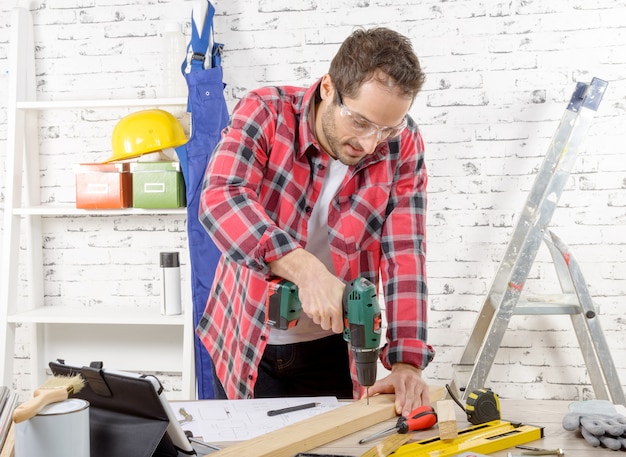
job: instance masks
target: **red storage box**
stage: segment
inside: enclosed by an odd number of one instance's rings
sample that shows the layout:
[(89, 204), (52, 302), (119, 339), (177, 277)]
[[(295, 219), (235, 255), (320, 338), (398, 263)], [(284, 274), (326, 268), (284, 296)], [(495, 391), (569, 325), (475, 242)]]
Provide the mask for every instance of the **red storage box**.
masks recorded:
[(132, 206), (132, 176), (129, 163), (110, 163), (106, 164), (97, 163), (93, 164), (79, 164), (76, 168), (76, 207), (83, 209), (110, 209), (127, 208)]

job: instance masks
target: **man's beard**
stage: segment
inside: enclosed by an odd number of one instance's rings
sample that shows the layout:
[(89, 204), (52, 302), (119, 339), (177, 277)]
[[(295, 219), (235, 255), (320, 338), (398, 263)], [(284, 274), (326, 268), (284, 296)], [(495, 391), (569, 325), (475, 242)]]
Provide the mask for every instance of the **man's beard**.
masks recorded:
[(338, 160), (348, 166), (353, 166), (357, 164), (361, 161), (362, 157), (356, 158), (348, 155), (343, 152), (346, 144), (350, 144), (354, 149), (359, 149), (362, 147), (354, 140), (356, 143), (347, 142), (342, 142), (335, 133), (337, 129), (337, 124), (334, 115), (335, 105), (331, 105), (322, 113), (322, 130), (330, 151), (326, 151), (330, 156)]

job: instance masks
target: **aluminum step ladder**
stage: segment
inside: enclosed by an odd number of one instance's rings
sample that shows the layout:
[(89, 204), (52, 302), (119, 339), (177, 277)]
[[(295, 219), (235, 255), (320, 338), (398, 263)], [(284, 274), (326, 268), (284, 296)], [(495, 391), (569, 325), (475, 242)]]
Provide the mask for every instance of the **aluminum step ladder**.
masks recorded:
[[(570, 316), (595, 394), (597, 399), (611, 400), (614, 404), (626, 404), (623, 390), (598, 319), (595, 307), (577, 262), (567, 245), (547, 228), (569, 177), (577, 155), (608, 84), (600, 79), (594, 77), (590, 84), (578, 83), (551, 143), (517, 223), (507, 249), (480, 312), (459, 364), (453, 366), (453, 378), (450, 385), (452, 391), (459, 398), (465, 398), (472, 391), (483, 388), (512, 315), (517, 314), (549, 315), (566, 314)], [(546, 245), (551, 255), (563, 294), (531, 299), (521, 302), (520, 297), (532, 266), (543, 241)]]

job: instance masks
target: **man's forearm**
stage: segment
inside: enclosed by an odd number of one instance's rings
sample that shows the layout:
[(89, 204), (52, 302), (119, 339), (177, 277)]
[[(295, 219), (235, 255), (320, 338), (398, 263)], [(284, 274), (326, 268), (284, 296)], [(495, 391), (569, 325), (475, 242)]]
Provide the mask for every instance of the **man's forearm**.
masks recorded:
[(302, 248), (298, 248), (290, 252), (284, 256), (274, 261), (269, 264), (272, 273), (290, 281), (298, 285), (306, 282), (311, 274), (319, 274), (321, 269), (327, 271), (326, 267), (312, 254)]

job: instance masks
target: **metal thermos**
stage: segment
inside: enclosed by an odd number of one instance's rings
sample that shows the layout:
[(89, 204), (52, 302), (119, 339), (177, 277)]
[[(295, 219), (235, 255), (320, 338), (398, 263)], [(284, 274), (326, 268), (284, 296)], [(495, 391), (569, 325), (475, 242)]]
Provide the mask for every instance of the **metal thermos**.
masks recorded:
[(182, 310), (181, 305), (181, 282), (179, 256), (179, 252), (160, 252), (160, 265), (162, 272), (161, 314), (166, 315), (174, 315), (181, 314)]

